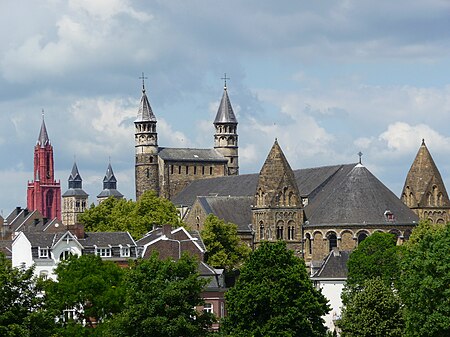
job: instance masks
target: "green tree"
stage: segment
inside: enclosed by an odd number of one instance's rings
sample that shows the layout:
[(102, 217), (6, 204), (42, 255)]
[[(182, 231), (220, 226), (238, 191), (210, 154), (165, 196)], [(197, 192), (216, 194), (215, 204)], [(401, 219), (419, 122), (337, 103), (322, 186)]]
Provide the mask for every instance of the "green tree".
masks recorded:
[(206, 249), (205, 259), (208, 264), (216, 268), (223, 268), (229, 271), (239, 267), (245, 260), (249, 256), (251, 249), (240, 240), (237, 233), (237, 226), (231, 223), (227, 223), (210, 213), (206, 219), (204, 224), (204, 228), (201, 233)]
[(167, 199), (157, 197), (153, 191), (147, 191), (135, 202), (131, 200), (108, 198), (97, 206), (93, 204), (89, 209), (79, 216), (79, 221), (84, 224), (86, 231), (128, 231), (135, 239), (139, 238), (152, 229), (155, 224), (161, 225), (166, 224), (178, 225), (180, 224), (175, 206)]
[(381, 278), (378, 277), (365, 280), (358, 291), (352, 291), (344, 295), (346, 298), (346, 305), (343, 310), (341, 320), (339, 320), (338, 325), (342, 330), (341, 337), (370, 337), (374, 336), (385, 337), (399, 337), (403, 336), (403, 326), (402, 309), (399, 297), (393, 289), (385, 284)]
[(400, 277), (399, 288), (400, 296), (405, 307), (404, 314), (406, 325), (406, 336), (417, 337), (431, 337), (450, 336), (450, 225), (442, 226), (430, 226), (430, 224), (422, 223), (413, 232), (413, 241), (405, 245), (401, 265), (402, 272)]
[(381, 278), (388, 286), (392, 285), (398, 277), (399, 273), (399, 248), (396, 244), (395, 235), (386, 233), (375, 232), (360, 243), (358, 247), (351, 253), (348, 263), (348, 272), (347, 287), (358, 287), (364, 283), (364, 281), (377, 277)]
[(199, 337), (207, 335), (208, 329), (213, 321), (213, 315), (208, 313), (196, 311), (194, 307), (203, 304), (200, 294), (207, 281), (200, 279), (196, 270), (198, 262), (193, 258), (185, 254), (177, 261), (166, 260), (162, 262), (155, 253), (148, 259), (137, 261), (127, 273), (125, 281), (126, 289), (126, 298), (123, 304), (124, 308), (122, 312), (112, 318), (108, 326), (109, 335), (128, 337), (150, 336), (155, 337), (176, 337), (180, 336), (189, 337)]
[(0, 336), (11, 337), (21, 337), (48, 336), (52, 333), (54, 326), (52, 317), (46, 312), (44, 298), (42, 294), (42, 284), (33, 276), (34, 268), (13, 268), (10, 261), (0, 252)]
[[(48, 305), (54, 317), (58, 317), (63, 318), (58, 321), (60, 334), (67, 336), (89, 335), (94, 333), (96, 329), (89, 329), (97, 323), (100, 323), (109, 317), (121, 310), (123, 301), (123, 292), (122, 281), (124, 271), (112, 261), (103, 261), (100, 257), (93, 255), (84, 255), (80, 257), (73, 256), (66, 260), (59, 263), (55, 271), (58, 281), (49, 281), (46, 287), (46, 292)], [(74, 318), (64, 319), (64, 310), (68, 309), (74, 310)]]
[(223, 328), (225, 334), (233, 337), (246, 336), (260, 337), (275, 336), (325, 336), (327, 330), (321, 317), (330, 310), (324, 296), (314, 288), (308, 274), (303, 260), (296, 257), (292, 251), (287, 249), (285, 242), (279, 241), (275, 243), (264, 242), (260, 247), (250, 254), (249, 258), (242, 267), (240, 276), (235, 286), (227, 292), (226, 299), (228, 316), (224, 319)]

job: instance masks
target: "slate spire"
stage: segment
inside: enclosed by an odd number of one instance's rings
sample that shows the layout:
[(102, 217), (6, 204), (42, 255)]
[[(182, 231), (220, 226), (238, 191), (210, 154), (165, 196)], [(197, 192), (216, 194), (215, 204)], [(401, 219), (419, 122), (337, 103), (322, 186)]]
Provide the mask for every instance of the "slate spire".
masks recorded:
[(234, 113), (229, 97), (227, 92), (227, 88), (228, 87), (224, 86), (224, 90), (220, 104), (214, 121), (214, 124), (223, 123), (227, 123), (238, 124), (237, 120)]
[(135, 122), (156, 122), (156, 118), (153, 112), (151, 107), (147, 96), (144, 81), (143, 83), (142, 90), (142, 94), (139, 106), (137, 118), (136, 118)]
[(50, 143), (46, 127), (44, 117), (44, 112), (42, 112), (42, 122), (40, 131), (37, 144), (41, 147), (45, 147), (45, 146), (50, 144)]
[(82, 188), (82, 179), (80, 174), (78, 170), (76, 162), (74, 162), (72, 170), (70, 175), (68, 179), (68, 185), (69, 189)]
[(110, 162), (107, 168), (105, 176), (103, 180), (103, 189), (101, 193), (97, 196), (98, 201), (100, 202), (106, 199), (111, 196), (112, 196), (118, 199), (122, 198), (123, 196), (117, 189), (117, 180), (115, 176), (112, 167)]

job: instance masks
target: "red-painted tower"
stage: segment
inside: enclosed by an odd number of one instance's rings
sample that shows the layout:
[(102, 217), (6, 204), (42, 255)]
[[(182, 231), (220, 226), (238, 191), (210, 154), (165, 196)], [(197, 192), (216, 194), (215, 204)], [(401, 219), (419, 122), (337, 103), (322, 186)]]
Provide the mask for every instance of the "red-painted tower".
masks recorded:
[(57, 218), (61, 220), (61, 193), (60, 182), (54, 179), (54, 171), (53, 148), (49, 140), (45, 124), (44, 118), (43, 118), (38, 140), (34, 150), (34, 180), (28, 182), (27, 199), (27, 207), (30, 211), (37, 210), (45, 217), (49, 219)]

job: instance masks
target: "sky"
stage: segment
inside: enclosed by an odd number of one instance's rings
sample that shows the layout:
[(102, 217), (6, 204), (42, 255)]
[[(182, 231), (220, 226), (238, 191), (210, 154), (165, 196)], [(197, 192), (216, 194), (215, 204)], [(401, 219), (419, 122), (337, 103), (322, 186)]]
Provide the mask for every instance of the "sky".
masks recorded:
[(63, 193), (67, 188), (67, 180), (75, 159), (83, 180), (83, 186), (93, 203), (102, 189), (102, 181), (110, 160), (118, 182), (118, 190), (129, 199), (134, 199), (134, 124), (141, 95), (141, 72), (145, 73), (147, 93), (156, 118), (160, 146), (209, 148), (213, 146), (213, 122), (223, 91), (223, 75), (227, 73), (229, 95), (238, 120), (240, 173), (258, 173), (276, 137), (293, 169), (357, 162), (361, 150), (363, 164), (396, 194), (400, 195), (409, 168), (424, 138), (447, 186), (450, 182), (450, 2), (442, 0), (391, 1), (345, 0), (322, 1), (217, 0), (134, 0), (1, 0), (0, 8), (0, 209), (6, 217), (16, 206), (26, 207), (26, 182), (32, 179), (33, 152), (39, 133), (43, 108), (49, 137), (54, 149), (56, 179), (60, 180)]

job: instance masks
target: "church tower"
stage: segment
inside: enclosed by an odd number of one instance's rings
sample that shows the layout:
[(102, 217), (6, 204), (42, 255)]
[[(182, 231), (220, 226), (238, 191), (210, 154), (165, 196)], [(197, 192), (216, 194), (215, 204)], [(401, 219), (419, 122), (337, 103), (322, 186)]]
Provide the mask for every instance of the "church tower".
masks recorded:
[(239, 175), (238, 154), (238, 144), (237, 125), (238, 123), (232, 108), (232, 106), (227, 92), (226, 77), (225, 75), (225, 82), (223, 95), (220, 104), (214, 123), (215, 128), (214, 143), (214, 148), (224, 156), (228, 161), (228, 175)]
[(297, 185), (294, 174), (276, 139), (260, 172), (256, 192), (252, 209), (252, 221), (255, 231), (255, 244), (258, 245), (263, 241), (268, 241), (285, 240), (289, 248), (300, 254), (302, 250), (302, 235), (301, 230), (303, 222), (303, 210)]
[(111, 164), (109, 163), (105, 176), (103, 180), (103, 189), (101, 193), (97, 196), (97, 199), (99, 203), (103, 201), (111, 196), (116, 197), (114, 198), (119, 199), (123, 198), (123, 194), (120, 193), (117, 189), (117, 180), (114, 174)]
[(142, 86), (142, 94), (137, 117), (134, 123), (135, 125), (135, 178), (136, 200), (147, 190), (154, 190), (158, 196), (159, 194), (159, 178), (158, 155), (158, 144), (156, 126), (157, 120), (152, 110), (148, 99), (146, 93), (144, 81), (144, 76), (142, 76), (143, 81)]
[(74, 163), (71, 173), (68, 179), (68, 189), (62, 196), (63, 203), (62, 206), (62, 221), (64, 225), (75, 225), (78, 221), (78, 215), (82, 213), (86, 210), (88, 202), (88, 195), (82, 188), (82, 179), (79, 173), (76, 163)]
[(61, 219), (61, 195), (60, 182), (54, 179), (54, 170), (53, 149), (48, 136), (44, 119), (44, 115), (42, 115), (42, 123), (37, 143), (34, 150), (34, 180), (28, 182), (27, 197), (27, 207), (30, 211), (37, 210), (46, 218), (51, 219), (56, 218)]
[(410, 169), (406, 178), (405, 184), (402, 192), (401, 199), (406, 205), (418, 215), (420, 219), (429, 220), (433, 223), (447, 223), (450, 219), (449, 213), (450, 209), (450, 201), (446, 189), (439, 171), (426, 145), (424, 139)]

